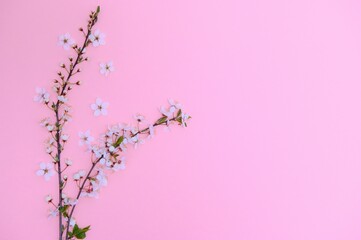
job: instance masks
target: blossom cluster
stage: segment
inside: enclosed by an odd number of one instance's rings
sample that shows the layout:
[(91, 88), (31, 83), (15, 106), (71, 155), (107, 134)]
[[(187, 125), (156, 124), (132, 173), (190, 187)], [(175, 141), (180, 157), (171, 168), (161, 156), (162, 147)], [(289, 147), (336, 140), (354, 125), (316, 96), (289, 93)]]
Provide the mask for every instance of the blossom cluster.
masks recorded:
[[(90, 131), (82, 132), (79, 133), (80, 138), (79, 145), (85, 145), (87, 149), (91, 152), (93, 166), (96, 166), (94, 175), (88, 177), (90, 180), (82, 191), (81, 196), (93, 197), (97, 197), (99, 192), (100, 188), (107, 185), (107, 171), (112, 171), (112, 172), (125, 169), (126, 159), (124, 154), (129, 146), (137, 147), (153, 137), (155, 133), (155, 128), (162, 125), (168, 128), (175, 123), (177, 123), (185, 127), (190, 116), (183, 112), (180, 104), (176, 103), (172, 99), (168, 100), (170, 104), (168, 108), (161, 107), (161, 117), (153, 123), (147, 122), (144, 116), (138, 114), (134, 116), (135, 124), (123, 124), (119, 123), (114, 125), (109, 126), (106, 132), (102, 134), (99, 140), (99, 144), (92, 144), (94, 138), (90, 135)], [(80, 171), (73, 175), (75, 182), (85, 178), (85, 171)], [(144, 125), (144, 129), (140, 127)]]

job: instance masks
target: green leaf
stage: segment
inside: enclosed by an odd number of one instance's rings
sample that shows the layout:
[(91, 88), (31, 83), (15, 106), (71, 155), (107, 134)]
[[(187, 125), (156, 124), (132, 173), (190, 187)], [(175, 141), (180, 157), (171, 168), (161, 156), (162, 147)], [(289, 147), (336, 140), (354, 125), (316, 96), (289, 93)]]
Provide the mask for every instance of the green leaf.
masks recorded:
[(166, 122), (168, 118), (167, 116), (164, 116), (160, 118), (156, 121), (156, 124), (162, 124)]
[(84, 228), (79, 228), (79, 227), (76, 223), (73, 228), (73, 230), (71, 234), (74, 237), (78, 239), (85, 239), (86, 235), (86, 232), (90, 230), (90, 226), (88, 226)]
[(60, 207), (59, 210), (60, 213), (64, 213), (68, 210), (69, 206), (70, 205), (67, 205)]
[(68, 217), (68, 215), (67, 211), (69, 207), (69, 205), (66, 205), (61, 207), (60, 206), (59, 211), (64, 217)]
[(73, 234), (78, 233), (79, 229), (78, 225), (76, 223), (73, 228)]
[(100, 11), (100, 6), (97, 6), (96, 14), (97, 13), (101, 12)]
[(68, 236), (70, 239), (74, 237), (73, 236), (72, 232), (68, 232)]
[(124, 140), (124, 136), (120, 136), (117, 140), (113, 145), (115, 148), (119, 146), (123, 141)]
[(79, 232), (76, 234), (74, 234), (74, 237), (78, 239), (85, 239), (86, 235), (84, 232)]
[(177, 117), (176, 115), (177, 118), (181, 116), (182, 112), (180, 108), (177, 113)]

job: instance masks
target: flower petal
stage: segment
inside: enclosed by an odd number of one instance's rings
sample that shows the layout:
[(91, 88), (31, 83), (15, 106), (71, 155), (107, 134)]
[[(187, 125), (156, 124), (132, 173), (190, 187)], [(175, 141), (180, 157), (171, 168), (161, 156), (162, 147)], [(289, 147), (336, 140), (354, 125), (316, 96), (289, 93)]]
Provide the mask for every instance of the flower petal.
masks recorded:
[(46, 163), (42, 162), (41, 164), (40, 162), (40, 169), (46, 169)]
[(91, 104), (91, 109), (93, 110), (95, 110), (99, 107), (95, 104)]

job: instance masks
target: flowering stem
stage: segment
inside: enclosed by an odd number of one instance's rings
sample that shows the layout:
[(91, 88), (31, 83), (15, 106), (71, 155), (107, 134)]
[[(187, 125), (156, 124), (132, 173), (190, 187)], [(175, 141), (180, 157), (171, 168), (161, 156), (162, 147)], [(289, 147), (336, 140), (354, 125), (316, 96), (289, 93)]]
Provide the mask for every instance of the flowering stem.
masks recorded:
[(73, 205), (69, 214), (67, 227), (66, 230), (66, 240), (70, 239), (69, 238), (68, 236), (69, 236), (70, 221), (72, 218), (75, 208), (76, 207), (78, 199), (79, 199), (83, 189), (84, 189), (85, 185), (91, 174), (96, 165), (100, 160), (102, 157), (102, 156), (96, 160), (92, 165), (85, 178), (79, 189), (76, 199), (75, 198), (76, 204), (74, 205)]
[[(62, 148), (60, 141), (60, 131), (59, 127), (57, 127), (56, 133), (57, 151), (57, 165), (59, 192), (59, 209), (62, 208), (62, 189), (63, 191), (62, 182), (61, 161), (61, 146)], [(59, 211), (59, 240), (63, 239), (62, 238), (63, 230), (62, 219), (62, 215)], [(59, 126), (60, 122), (59, 121), (59, 112), (57, 107), (55, 111), (56, 119), (56, 125)]]
[[(102, 158), (104, 156), (100, 156), (95, 162), (93, 162), (91, 167), (88, 172), (84, 180), (80, 186), (78, 193), (75, 200), (77, 202), (79, 199), (84, 188), (86, 184), (86, 182), (90, 180), (90, 176), (96, 166)], [(69, 225), (70, 220), (72, 217), (75, 209), (77, 205), (77, 203), (74, 205), (73, 205), (69, 214), (67, 227), (66, 230), (66, 240), (68, 240), (70, 224)], [(142, 129), (131, 135), (133, 137), (139, 134), (145, 133), (145, 132), (149, 131), (149, 127)], [(167, 125), (167, 122), (157, 122), (152, 125), (154, 127), (162, 125)], [(177, 121), (177, 117), (174, 117), (168, 120), (169, 122), (176, 121)]]
[[(146, 128), (141, 130), (140, 130), (137, 132), (133, 134), (132, 133), (132, 137), (137, 136), (135, 135), (141, 134), (145, 132), (149, 131), (149, 127)], [(151, 126), (155, 127), (161, 125), (167, 125), (167, 122), (157, 122), (159, 123), (155, 123)], [(177, 121), (177, 117), (174, 117), (168, 120), (169, 122), (176, 121)]]
[[(56, 160), (58, 176), (59, 198), (58, 208), (59, 212), (59, 240), (62, 240), (63, 232), (64, 232), (63, 225), (62, 220), (63, 222), (63, 215), (60, 210), (62, 209), (63, 205), (63, 199), (62, 199), (64, 183), (62, 179), (61, 156), (62, 151), (63, 147), (61, 143), (61, 138), (62, 126), (61, 119), (62, 119), (59, 115), (60, 105), (61, 107), (62, 103), (58, 98), (56, 104), (53, 104), (53, 110), (55, 114), (56, 121), (55, 125), (56, 129), (55, 139), (57, 147), (57, 153)], [(62, 86), (59, 96), (62, 96), (66, 94), (65, 92), (70, 82), (71, 77), (74, 76), (74, 71), (80, 62), (81, 63), (83, 61), (82, 58), (84, 51), (89, 42), (89, 37), (91, 33), (92, 29), (96, 22), (99, 11), (97, 9), (97, 12), (93, 13), (88, 25), (87, 32), (83, 43), (81, 48), (77, 49), (77, 47), (73, 48), (77, 50), (77, 55), (76, 59), (74, 63), (70, 62), (69, 71), (63, 64), (63, 68), (66, 70), (67, 74), (66, 80), (62, 82)], [(79, 72), (78, 69), (75, 73)], [(70, 221), (69, 217), (68, 222)]]

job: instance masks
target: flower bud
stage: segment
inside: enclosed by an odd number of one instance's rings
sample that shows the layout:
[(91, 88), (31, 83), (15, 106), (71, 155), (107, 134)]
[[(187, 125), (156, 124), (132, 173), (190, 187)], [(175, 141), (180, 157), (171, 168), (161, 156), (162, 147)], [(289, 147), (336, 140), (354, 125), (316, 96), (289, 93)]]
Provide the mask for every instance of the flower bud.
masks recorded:
[(48, 203), (52, 202), (52, 197), (49, 195), (48, 194), (45, 198), (46, 202), (48, 202)]
[(69, 135), (68, 135), (65, 134), (61, 136), (62, 141), (65, 142), (69, 139)]

